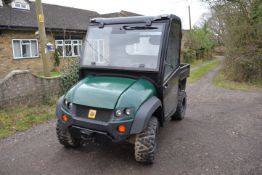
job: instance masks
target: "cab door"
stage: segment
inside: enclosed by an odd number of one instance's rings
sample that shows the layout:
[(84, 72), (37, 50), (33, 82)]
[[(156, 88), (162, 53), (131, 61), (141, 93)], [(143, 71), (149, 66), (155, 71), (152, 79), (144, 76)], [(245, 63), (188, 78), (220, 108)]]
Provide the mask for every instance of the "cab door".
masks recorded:
[(165, 57), (164, 69), (163, 90), (164, 88), (163, 97), (164, 107), (165, 117), (169, 117), (173, 114), (175, 113), (178, 101), (178, 95), (179, 87), (178, 89), (179, 83), (179, 72), (180, 74), (179, 66), (180, 62), (179, 61), (180, 50), (181, 34), (181, 27), (180, 23), (176, 22), (172, 22), (171, 25), (168, 40), (168, 46), (166, 58)]

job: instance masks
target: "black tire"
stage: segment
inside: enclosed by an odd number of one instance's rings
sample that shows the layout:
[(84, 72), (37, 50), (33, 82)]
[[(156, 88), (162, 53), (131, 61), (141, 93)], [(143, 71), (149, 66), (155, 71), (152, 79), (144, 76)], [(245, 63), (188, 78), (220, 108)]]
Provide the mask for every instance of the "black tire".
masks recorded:
[(62, 121), (58, 120), (56, 126), (56, 130), (57, 136), (59, 143), (63, 145), (64, 147), (68, 147), (75, 148), (79, 147), (83, 144), (82, 143), (81, 139), (79, 139), (72, 137), (72, 136), (68, 130), (69, 129), (65, 127), (62, 123)]
[(158, 130), (159, 124), (158, 119), (155, 117), (153, 115), (149, 122), (147, 128), (143, 132), (136, 135), (135, 142), (135, 157), (136, 161), (149, 164), (153, 163), (155, 153), (156, 149), (156, 138)]
[(187, 106), (187, 96), (185, 91), (183, 90), (179, 92), (178, 102), (176, 111), (174, 115), (172, 117), (171, 115), (171, 120), (182, 120), (184, 119)]

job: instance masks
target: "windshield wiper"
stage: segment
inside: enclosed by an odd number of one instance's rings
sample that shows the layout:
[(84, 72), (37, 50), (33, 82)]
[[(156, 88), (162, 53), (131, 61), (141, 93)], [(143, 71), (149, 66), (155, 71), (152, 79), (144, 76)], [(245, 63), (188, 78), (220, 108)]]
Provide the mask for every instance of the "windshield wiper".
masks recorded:
[(123, 28), (125, 30), (145, 30), (150, 29), (148, 30), (153, 29), (158, 29), (158, 27), (146, 26), (128, 26), (124, 25)]

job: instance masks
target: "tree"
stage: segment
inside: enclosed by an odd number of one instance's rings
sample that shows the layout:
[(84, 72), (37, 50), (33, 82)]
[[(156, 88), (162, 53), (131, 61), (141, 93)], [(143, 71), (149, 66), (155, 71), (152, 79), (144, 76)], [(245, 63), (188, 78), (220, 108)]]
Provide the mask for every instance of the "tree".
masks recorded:
[(203, 25), (204, 26), (200, 27), (194, 26), (192, 30), (185, 34), (185, 46), (183, 50), (183, 57), (184, 61), (189, 63), (194, 61), (196, 59), (206, 59), (211, 57), (211, 50), (217, 43), (215, 39), (214, 35), (208, 28), (208, 26), (206, 22), (204, 20)]
[(224, 42), (224, 37), (225, 25), (223, 21), (222, 19), (221, 21), (221, 11), (218, 10), (216, 11), (212, 9), (210, 15), (210, 16), (207, 20), (206, 22), (209, 29), (212, 33), (214, 33), (215, 36), (218, 43), (218, 44), (222, 45)]
[(262, 80), (262, 37), (261, 29), (262, 27), (262, 0), (202, 0), (210, 4), (212, 16), (209, 23), (209, 28), (220, 36), (221, 40), (225, 45), (226, 51), (226, 56), (225, 73), (229, 79), (232, 79), (238, 81), (253, 81)]
[(207, 50), (212, 48), (216, 45), (216, 41), (214, 40), (214, 36), (212, 32), (209, 31), (207, 23), (204, 23), (203, 27), (200, 27), (194, 26), (193, 30), (190, 31), (188, 35), (187, 39), (190, 44), (189, 43), (190, 48), (195, 49), (205, 49)]
[(45, 29), (44, 16), (43, 12), (42, 1), (40, 0), (36, 0), (35, 3), (36, 14), (37, 18), (39, 34), (40, 42), (40, 46), (41, 56), (43, 64), (43, 72), (45, 77), (49, 77), (51, 76), (49, 68), (49, 59), (46, 54), (46, 34)]

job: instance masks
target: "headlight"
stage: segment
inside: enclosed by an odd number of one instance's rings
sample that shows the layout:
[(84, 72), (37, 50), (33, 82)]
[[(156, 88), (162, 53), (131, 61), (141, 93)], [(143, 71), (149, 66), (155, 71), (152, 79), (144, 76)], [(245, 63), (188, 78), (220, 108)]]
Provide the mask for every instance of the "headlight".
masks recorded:
[(73, 105), (73, 103), (69, 102), (68, 105), (68, 109), (72, 109)]
[(132, 111), (130, 108), (125, 108), (124, 111), (126, 115), (130, 116)]
[(64, 101), (64, 105), (67, 107), (69, 102), (65, 99)]
[(69, 109), (72, 109), (73, 105), (74, 104), (70, 102), (65, 99), (64, 101), (64, 105)]
[(121, 117), (122, 115), (122, 111), (119, 109), (118, 108), (115, 112), (115, 116), (117, 117)]
[(130, 108), (123, 108), (125, 109), (122, 108), (120, 109), (116, 109), (115, 111), (115, 115), (116, 117), (120, 117), (124, 115), (129, 116), (132, 114), (132, 109)]

